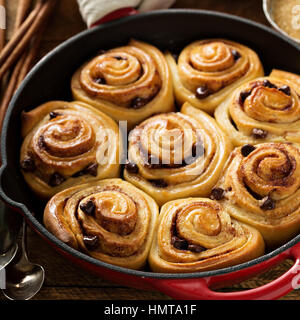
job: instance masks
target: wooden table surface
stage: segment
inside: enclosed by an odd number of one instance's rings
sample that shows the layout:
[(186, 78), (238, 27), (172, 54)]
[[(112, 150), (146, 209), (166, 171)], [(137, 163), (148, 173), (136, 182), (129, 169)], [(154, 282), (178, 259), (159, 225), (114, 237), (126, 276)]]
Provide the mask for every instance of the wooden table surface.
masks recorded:
[[(106, 281), (83, 270), (75, 266), (70, 262), (66, 260), (56, 252), (46, 243), (42, 240), (31, 230), (28, 231), (28, 244), (29, 256), (32, 261), (41, 264), (45, 268), (46, 274), (45, 282), (42, 289), (33, 299), (38, 300), (68, 300), (79, 299), (83, 300), (116, 299), (131, 299), (135, 300), (144, 299), (170, 299), (162, 293), (138, 290), (121, 286), (112, 282)], [(49, 25), (44, 37), (41, 50), (41, 56), (65, 40), (86, 28), (78, 10), (76, 0), (60, 0), (55, 15)], [(262, 0), (249, 0), (245, 1), (237, 0), (177, 0), (173, 7), (178, 8), (193, 8), (213, 10), (235, 14), (244, 17), (249, 18), (264, 24), (268, 24), (262, 12)], [(285, 271), (291, 266), (291, 261), (285, 261), (282, 264), (260, 276), (234, 286), (228, 289), (243, 290), (262, 285), (277, 277)], [(10, 37), (18, 0), (7, 0), (8, 8), (8, 37)], [(300, 299), (300, 290), (295, 290), (281, 299)], [(0, 300), (5, 298), (0, 292)]]

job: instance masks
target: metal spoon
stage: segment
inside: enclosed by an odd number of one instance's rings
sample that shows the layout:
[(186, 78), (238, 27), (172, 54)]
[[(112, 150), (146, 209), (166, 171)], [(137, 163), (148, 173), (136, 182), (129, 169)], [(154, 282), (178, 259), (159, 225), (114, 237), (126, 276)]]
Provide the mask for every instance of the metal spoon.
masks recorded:
[(44, 281), (44, 277), (45, 273), (43, 267), (37, 264), (34, 264), (29, 261), (27, 256), (26, 241), (26, 224), (23, 218), (23, 223), (20, 234), (20, 240), (18, 250), (16, 255), (12, 262), (7, 266), (6, 270), (6, 288), (2, 290), (4, 294), (8, 299), (15, 300), (28, 300), (34, 296), (40, 290), (42, 286)]
[(4, 253), (0, 255), (0, 270), (1, 270), (7, 266), (12, 260), (15, 257), (18, 247), (17, 243), (15, 243)]
[(16, 238), (19, 232), (22, 223), (22, 219), (20, 215), (6, 207), (2, 201), (0, 201), (0, 271), (9, 264), (14, 257), (17, 251), (18, 246), (16, 242)]

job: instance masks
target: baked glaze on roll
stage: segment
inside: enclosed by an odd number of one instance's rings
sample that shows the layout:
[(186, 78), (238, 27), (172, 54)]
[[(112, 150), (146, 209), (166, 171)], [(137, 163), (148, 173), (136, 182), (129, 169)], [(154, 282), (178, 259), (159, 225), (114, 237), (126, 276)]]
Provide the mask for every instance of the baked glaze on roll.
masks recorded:
[(249, 48), (245, 46), (235, 42), (222, 39), (206, 39), (208, 40), (197, 41), (190, 44), (182, 50), (177, 59), (171, 53), (167, 53), (166, 56), (173, 78), (175, 97), (177, 101), (180, 105), (187, 101), (194, 105), (194, 106), (207, 112), (212, 113), (219, 104), (236, 88), (244, 82), (264, 75), (261, 61), (255, 52)]
[(255, 144), (265, 142), (282, 142), (286, 141), (300, 143), (300, 76), (288, 72), (277, 70), (273, 70), (269, 77), (259, 78), (244, 84), (240, 87), (217, 108), (215, 112), (215, 117), (218, 123), (231, 139), (235, 146), (240, 146), (246, 144)]
[(103, 52), (79, 69), (74, 75), (72, 79), (71, 86), (73, 94), (76, 100), (87, 102), (110, 116), (117, 121), (123, 120), (128, 122), (128, 128), (131, 128), (153, 114), (161, 112), (168, 112), (174, 110), (174, 102), (171, 75), (167, 64), (163, 54), (155, 47), (149, 44), (135, 40), (131, 40), (127, 46), (116, 48)]
[(220, 200), (224, 207), (231, 216), (256, 228), (260, 231), (269, 247), (274, 247), (280, 245), (299, 233), (300, 229), (300, 151), (299, 146), (288, 143), (262, 143), (264, 144), (252, 145), (248, 144), (235, 149), (232, 153), (224, 170), (224, 174), (217, 185), (212, 191), (211, 197), (216, 200)]
[(21, 149), (20, 164), (23, 175), (30, 188), (40, 197), (48, 199), (57, 192), (77, 184), (99, 179), (119, 177), (120, 168), (119, 161), (119, 152), (122, 147), (117, 124), (108, 116), (87, 104), (80, 102), (53, 101), (44, 104), (22, 115), (22, 133), (24, 140)]
[(264, 253), (264, 242), (262, 237), (256, 229), (232, 219), (225, 209), (218, 202), (205, 198), (189, 198), (172, 201), (167, 203), (161, 208), (158, 230), (155, 234), (149, 257), (149, 263), (152, 270), (156, 272), (175, 273), (184, 273), (205, 271), (218, 269), (235, 265), (254, 259), (260, 256)]
[(231, 144), (226, 136), (218, 126), (213, 118), (201, 111), (186, 103), (180, 112), (159, 114), (146, 120), (134, 129), (129, 136), (128, 159), (124, 172), (124, 178), (149, 194), (161, 205), (168, 201), (189, 196), (208, 196), (212, 188), (218, 180), (227, 159), (232, 149)]
[(45, 208), (44, 217), (44, 223), (47, 229), (59, 239), (70, 246), (104, 262), (132, 269), (141, 269), (146, 263), (157, 221), (158, 213), (158, 206), (152, 198), (129, 183), (119, 179), (108, 179), (100, 181), (79, 185), (65, 190), (52, 197)]

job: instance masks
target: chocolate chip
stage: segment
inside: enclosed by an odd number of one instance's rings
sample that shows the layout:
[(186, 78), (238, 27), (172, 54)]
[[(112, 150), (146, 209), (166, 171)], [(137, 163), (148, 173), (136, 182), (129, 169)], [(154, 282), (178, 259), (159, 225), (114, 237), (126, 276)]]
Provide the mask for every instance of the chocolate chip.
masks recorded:
[(98, 163), (93, 163), (91, 164), (84, 169), (84, 173), (89, 174), (96, 177), (98, 172)]
[(38, 141), (38, 147), (41, 149), (45, 149), (46, 147), (44, 136), (40, 135), (42, 136), (39, 136)]
[(131, 103), (131, 107), (134, 109), (138, 109), (143, 107), (148, 103), (148, 99), (143, 99), (145, 98), (136, 97), (138, 98), (134, 98)]
[(51, 111), (49, 114), (51, 120), (52, 119), (53, 119), (60, 115), (59, 113)]
[(206, 250), (205, 248), (199, 245), (193, 244), (189, 244), (187, 250), (197, 253), (199, 253)]
[(267, 137), (268, 133), (268, 131), (262, 129), (256, 128), (255, 127), (252, 131), (252, 134), (255, 139), (263, 139)]
[(277, 88), (277, 86), (269, 81), (270, 80), (265, 79), (264, 81), (263, 79), (262, 85), (265, 87), (273, 88)]
[(223, 198), (225, 194), (225, 190), (221, 188), (215, 188), (213, 189), (212, 189), (211, 193), (210, 198), (214, 200), (219, 200), (223, 199)]
[(95, 205), (93, 201), (91, 200), (89, 200), (85, 203), (80, 204), (80, 209), (85, 213), (90, 216), (94, 215), (95, 211)]
[(240, 104), (243, 104), (247, 97), (251, 95), (251, 90), (247, 91), (243, 91), (240, 93), (239, 100)]
[(211, 92), (208, 87), (204, 86), (201, 86), (196, 89), (196, 98), (201, 99), (203, 99), (207, 97), (211, 94)]
[(61, 175), (59, 173), (55, 172), (51, 177), (49, 181), (49, 185), (53, 187), (57, 186), (64, 182), (65, 180), (65, 178)]
[(172, 231), (172, 235), (177, 235), (176, 224), (176, 219), (177, 215), (173, 218), (171, 230)]
[(165, 180), (161, 179), (158, 179), (154, 180), (150, 180), (148, 181), (156, 187), (160, 188), (164, 188), (168, 186), (167, 182)]
[(241, 56), (241, 55), (238, 51), (233, 49), (232, 51), (231, 49), (231, 52), (234, 58), (234, 60), (238, 60)]
[(197, 150), (199, 153), (198, 157), (199, 155), (199, 157), (204, 155), (204, 148), (202, 142), (198, 142), (194, 144), (193, 143), (192, 150), (192, 156), (195, 157), (197, 156)]
[(92, 80), (98, 84), (106, 84), (106, 80), (104, 78), (98, 77), (99, 78), (95, 78)]
[(182, 250), (187, 250), (188, 246), (188, 242), (185, 240), (175, 236), (173, 236), (171, 240), (172, 245), (177, 249)]
[(34, 160), (30, 157), (25, 157), (22, 161), (20, 165), (21, 165), (21, 169), (22, 169), (27, 172), (31, 172), (35, 170), (36, 168)]
[(284, 93), (289, 96), (291, 95), (291, 90), (289, 86), (287, 85), (283, 85), (285, 86), (280, 87), (278, 90)]
[(89, 165), (84, 169), (80, 171), (79, 171), (72, 175), (72, 177), (79, 177), (86, 174), (89, 174), (96, 177), (98, 172), (97, 170), (98, 168), (98, 163), (93, 163)]
[(256, 149), (253, 145), (247, 144), (243, 146), (242, 145), (241, 152), (244, 157), (245, 157), (249, 155), (250, 153)]
[(114, 56), (115, 59), (120, 61), (121, 60), (125, 60), (123, 57), (119, 56)]
[(85, 174), (85, 172), (86, 171), (82, 170), (80, 171), (79, 171), (72, 175), (72, 177), (76, 178), (81, 176)]
[(260, 207), (263, 211), (264, 210), (273, 210), (275, 207), (275, 202), (268, 196), (266, 197), (261, 200), (262, 201), (262, 205), (261, 203)]
[(125, 169), (129, 172), (133, 174), (137, 174), (139, 170), (138, 166), (136, 166), (138, 165), (134, 163), (129, 161), (128, 159), (125, 165)]
[(83, 237), (83, 241), (85, 245), (88, 248), (86, 249), (92, 250), (97, 248), (99, 243), (99, 240), (97, 236), (86, 235)]

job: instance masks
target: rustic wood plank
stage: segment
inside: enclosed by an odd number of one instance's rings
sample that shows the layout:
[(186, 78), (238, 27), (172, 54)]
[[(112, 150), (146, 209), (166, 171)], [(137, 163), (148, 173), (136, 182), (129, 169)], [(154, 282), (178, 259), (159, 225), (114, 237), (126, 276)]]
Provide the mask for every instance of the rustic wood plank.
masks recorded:
[(72, 300), (170, 300), (170, 298), (158, 292), (154, 292), (148, 291), (138, 290), (130, 288), (114, 288), (100, 287), (96, 288), (92, 287), (51, 287), (44, 286), (40, 292), (32, 300), (59, 300), (63, 299)]

